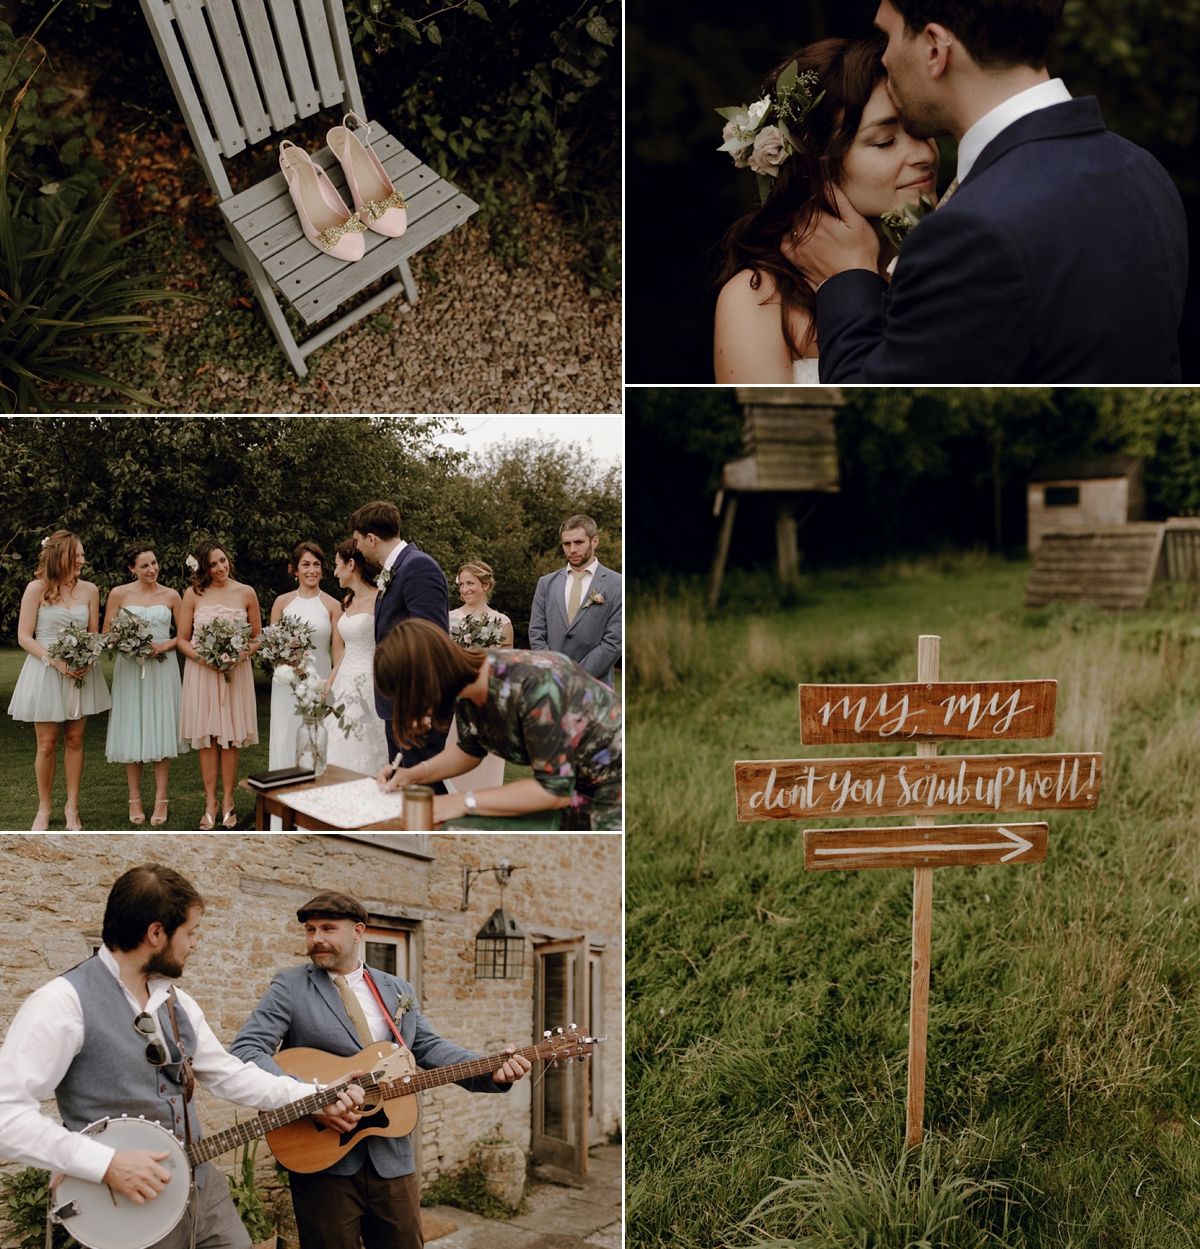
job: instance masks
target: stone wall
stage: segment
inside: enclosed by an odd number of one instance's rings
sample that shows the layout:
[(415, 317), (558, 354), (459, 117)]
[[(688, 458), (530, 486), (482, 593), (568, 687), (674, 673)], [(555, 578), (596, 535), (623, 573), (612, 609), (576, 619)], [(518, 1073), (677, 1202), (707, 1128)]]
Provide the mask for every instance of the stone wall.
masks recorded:
[[(318, 892), (333, 888), (351, 893), (393, 925), (410, 928), (411, 972), (423, 1011), (439, 1034), (475, 1051), (488, 1053), (533, 1042), (533, 940), (528, 941), (522, 980), (475, 980), (474, 937), (501, 898), (491, 873), (473, 880), (468, 911), (460, 911), (463, 867), (489, 867), (503, 859), (520, 866), (504, 891), (505, 907), (535, 941), (587, 932), (593, 946), (602, 946), (605, 1009), (600, 1121), (605, 1134), (619, 1129), (622, 1110), (622, 844), (619, 835), (451, 834), (396, 840), (413, 854), (326, 834), (173, 835), (140, 834), (0, 834), (0, 888), (6, 904), (0, 914), (0, 1035), (30, 991), (87, 957), (99, 939), (105, 899), (114, 880), (131, 866), (158, 860), (178, 869), (198, 887), (207, 904), (199, 945), (179, 985), (197, 999), (217, 1036), (228, 1045), (278, 969), (305, 961), (302, 927), (294, 920), (296, 907)], [(417, 1143), (424, 1182), (465, 1165), (470, 1145), (500, 1124), (505, 1135), (528, 1149), (532, 1130), (528, 1079), (503, 1096), (472, 1095), (455, 1085), (423, 1093)], [(201, 1117), (209, 1132), (233, 1123), (234, 1108), (199, 1091)], [(270, 1162), (264, 1146), (260, 1166)]]

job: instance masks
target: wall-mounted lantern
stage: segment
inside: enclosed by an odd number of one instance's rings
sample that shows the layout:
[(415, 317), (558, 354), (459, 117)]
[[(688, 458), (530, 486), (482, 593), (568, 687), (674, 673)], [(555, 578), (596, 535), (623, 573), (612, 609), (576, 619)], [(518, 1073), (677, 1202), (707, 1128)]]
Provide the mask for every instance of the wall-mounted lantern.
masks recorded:
[(492, 872), (500, 886), (501, 904), (492, 914), (475, 937), (475, 967), (477, 979), (519, 979), (523, 978), (525, 935), (516, 920), (503, 909), (503, 890), (513, 871), (520, 869), (502, 860), (499, 865), (488, 868), (474, 869), (463, 867), (463, 895), (460, 910), (468, 910), (470, 884), (473, 877)]

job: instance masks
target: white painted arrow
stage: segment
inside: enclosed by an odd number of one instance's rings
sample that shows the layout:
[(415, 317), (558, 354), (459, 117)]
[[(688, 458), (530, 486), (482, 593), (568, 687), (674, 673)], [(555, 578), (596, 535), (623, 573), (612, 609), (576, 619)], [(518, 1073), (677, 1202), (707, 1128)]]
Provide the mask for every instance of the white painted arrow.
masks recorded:
[(1007, 854), (1001, 856), (1001, 862), (1005, 862), (1033, 848), (1033, 843), (1001, 825), (997, 831), (1008, 839), (1004, 843), (947, 844), (927, 843), (905, 846), (880, 846), (845, 848), (819, 848), (814, 851), (814, 855), (839, 856), (861, 854), (907, 853), (921, 853), (959, 851), (975, 851), (988, 849), (1009, 850)]

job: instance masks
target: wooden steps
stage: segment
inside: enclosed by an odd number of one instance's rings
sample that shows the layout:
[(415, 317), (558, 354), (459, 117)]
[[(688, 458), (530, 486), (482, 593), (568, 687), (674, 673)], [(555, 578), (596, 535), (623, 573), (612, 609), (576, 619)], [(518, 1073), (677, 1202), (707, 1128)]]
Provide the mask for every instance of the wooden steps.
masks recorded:
[(1094, 604), (1106, 610), (1140, 610), (1147, 600), (1160, 569), (1165, 524), (1131, 523), (1123, 525), (1045, 533), (1036, 553), (1024, 604), (1026, 608), (1041, 607), (1055, 601)]

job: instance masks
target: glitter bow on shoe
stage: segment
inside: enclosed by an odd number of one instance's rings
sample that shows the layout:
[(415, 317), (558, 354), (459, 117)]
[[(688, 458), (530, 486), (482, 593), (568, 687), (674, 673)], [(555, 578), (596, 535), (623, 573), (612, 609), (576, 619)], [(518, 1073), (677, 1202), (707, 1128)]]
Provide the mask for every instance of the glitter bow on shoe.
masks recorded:
[(364, 233), (367, 227), (360, 218), (358, 213), (352, 213), (346, 222), (333, 226), (319, 232), (317, 237), (320, 244), (327, 253), (332, 253), (342, 236), (348, 233), (353, 234)]
[(400, 191), (394, 191), (391, 195), (384, 199), (368, 201), (358, 210), (358, 216), (369, 225), (383, 216), (389, 208), (407, 209), (407, 205)]
[(323, 253), (344, 261), (356, 261), (364, 255), (365, 243), (361, 236), (366, 228), (356, 213), (348, 209), (322, 168), (314, 163), (304, 151), (285, 139), (280, 146), (279, 161), (305, 237)]

